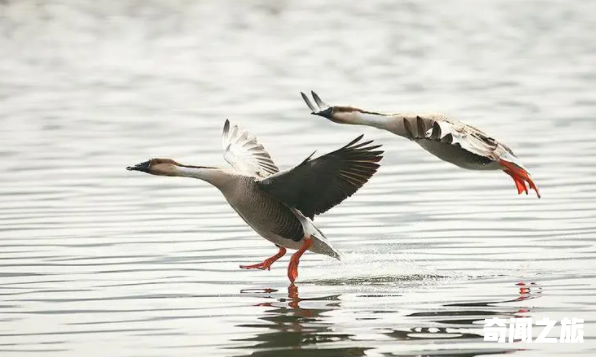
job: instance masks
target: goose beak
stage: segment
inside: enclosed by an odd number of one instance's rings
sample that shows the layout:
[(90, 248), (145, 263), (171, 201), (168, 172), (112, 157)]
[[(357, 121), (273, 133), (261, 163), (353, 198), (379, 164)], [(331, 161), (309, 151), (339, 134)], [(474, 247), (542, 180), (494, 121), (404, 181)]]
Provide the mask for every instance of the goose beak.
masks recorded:
[(149, 160), (150, 161), (143, 162), (133, 166), (128, 166), (126, 169), (130, 171), (135, 171), (148, 172), (150, 167), (151, 161)]
[(317, 112), (313, 112), (310, 114), (315, 115), (321, 116), (323, 117), (331, 120), (332, 119), (333, 111), (333, 107), (329, 107), (329, 108)]

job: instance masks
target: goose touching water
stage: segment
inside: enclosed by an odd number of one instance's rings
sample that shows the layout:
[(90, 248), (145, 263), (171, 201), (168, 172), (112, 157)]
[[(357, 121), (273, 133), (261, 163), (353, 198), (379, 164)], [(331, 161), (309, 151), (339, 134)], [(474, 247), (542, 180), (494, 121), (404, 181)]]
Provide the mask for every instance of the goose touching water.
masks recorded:
[(534, 189), (539, 199), (540, 194), (529, 173), (523, 166), (510, 148), (474, 127), (440, 114), (426, 114), (406, 113), (390, 114), (374, 112), (348, 106), (331, 106), (322, 101), (316, 93), (311, 91), (313, 99), (317, 106), (316, 108), (307, 96), (301, 92), (302, 97), (314, 115), (318, 115), (337, 123), (344, 124), (366, 125), (386, 130), (415, 142), (430, 153), (443, 160), (465, 169), (476, 170), (502, 170), (512, 178), (520, 195), (523, 191), (528, 194), (527, 182), (530, 189)]
[(294, 168), (280, 172), (268, 153), (255, 137), (226, 120), (223, 131), (223, 142), (224, 158), (234, 169), (229, 169), (205, 166), (184, 165), (173, 160), (157, 158), (126, 168), (131, 171), (139, 171), (155, 175), (188, 177), (206, 181), (220, 190), (228, 202), (244, 221), (260, 235), (280, 248), (278, 253), (258, 264), (239, 266), (244, 269), (269, 269), (272, 264), (286, 254), (286, 248), (298, 250), (292, 255), (288, 268), (288, 277), (292, 285), (297, 277), (299, 260), (305, 251), (309, 251), (330, 256), (339, 260), (342, 254), (335, 249), (313, 222), (314, 216), (325, 212), (353, 194), (366, 183), (378, 169), (383, 151), (377, 150), (382, 145), (371, 145), (372, 141), (361, 142), (362, 135), (339, 149), (314, 159), (312, 154)]

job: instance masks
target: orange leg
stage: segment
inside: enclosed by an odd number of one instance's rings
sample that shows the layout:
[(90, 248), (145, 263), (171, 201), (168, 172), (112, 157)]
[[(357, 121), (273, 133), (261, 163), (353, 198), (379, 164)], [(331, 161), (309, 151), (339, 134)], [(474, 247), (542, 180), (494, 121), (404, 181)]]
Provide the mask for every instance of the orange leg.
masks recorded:
[(304, 239), (304, 242), (301, 248), (294, 253), (291, 258), (288, 267), (288, 277), (292, 285), (298, 276), (298, 272), (297, 267), (298, 269), (299, 260), (306, 250), (311, 246), (313, 239), (310, 237)]
[(534, 183), (528, 172), (522, 168), (510, 162), (503, 160), (499, 160), (499, 164), (503, 167), (503, 171), (512, 177), (514, 181), (519, 195), (523, 192), (528, 193), (528, 189), (526, 183), (526, 181), (531, 189), (535, 190), (539, 199), (541, 197), (540, 193), (538, 189)]
[(240, 268), (245, 269), (253, 269), (270, 270), (270, 266), (276, 261), (282, 257), (286, 254), (286, 248), (282, 247), (279, 247), (279, 249), (278, 253), (271, 257), (267, 259), (261, 263), (250, 265), (240, 265)]

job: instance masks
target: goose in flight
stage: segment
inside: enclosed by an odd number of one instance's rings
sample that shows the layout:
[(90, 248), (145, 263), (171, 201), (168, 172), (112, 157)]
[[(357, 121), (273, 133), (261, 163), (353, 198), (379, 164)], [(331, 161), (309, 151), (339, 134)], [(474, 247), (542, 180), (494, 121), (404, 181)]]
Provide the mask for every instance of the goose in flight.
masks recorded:
[(340, 259), (342, 254), (335, 249), (313, 222), (314, 216), (325, 212), (353, 194), (366, 183), (378, 169), (383, 151), (377, 150), (382, 145), (372, 145), (372, 141), (361, 141), (362, 135), (339, 149), (314, 159), (312, 154), (294, 168), (281, 172), (269, 154), (254, 136), (226, 120), (223, 131), (223, 144), (224, 158), (234, 169), (203, 166), (185, 165), (170, 159), (156, 158), (126, 168), (131, 171), (139, 171), (155, 175), (188, 177), (203, 180), (218, 188), (228, 202), (241, 218), (261, 236), (276, 245), (279, 249), (278, 253), (258, 264), (239, 266), (244, 269), (269, 269), (272, 264), (286, 254), (286, 248), (298, 250), (292, 255), (288, 268), (288, 277), (292, 285), (298, 275), (299, 259), (306, 250)]
[(538, 189), (534, 183), (530, 174), (524, 167), (509, 147), (474, 127), (440, 114), (426, 114), (406, 113), (390, 114), (374, 112), (348, 106), (331, 106), (322, 101), (315, 92), (311, 92), (316, 107), (305, 94), (301, 92), (302, 97), (314, 115), (318, 115), (337, 123), (344, 124), (366, 125), (386, 130), (415, 142), (430, 153), (443, 160), (465, 169), (476, 170), (502, 170), (512, 178), (520, 195), (523, 191), (528, 194), (527, 182), (530, 189), (534, 189), (539, 199), (541, 197)]

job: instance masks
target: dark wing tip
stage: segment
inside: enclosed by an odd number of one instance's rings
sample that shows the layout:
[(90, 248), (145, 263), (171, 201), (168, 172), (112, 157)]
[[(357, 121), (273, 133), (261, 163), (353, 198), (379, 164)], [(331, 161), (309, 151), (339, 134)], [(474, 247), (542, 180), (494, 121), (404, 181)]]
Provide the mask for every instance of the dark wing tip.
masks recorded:
[(343, 147), (335, 152), (346, 152), (365, 153), (371, 157), (378, 154), (383, 153), (383, 151), (374, 151), (377, 149), (382, 147), (382, 144), (378, 144), (374, 143), (374, 140), (370, 140), (362, 142), (358, 142), (363, 138), (363, 134), (358, 137)]
[(225, 135), (229, 133), (230, 126), (230, 122), (229, 119), (226, 119), (225, 124), (224, 122), (223, 133)]
[(296, 166), (300, 166), (303, 165), (308, 162), (312, 160), (310, 159), (315, 155), (316, 151), (317, 150), (315, 150), (298, 165)]
[(363, 138), (364, 134), (362, 134), (344, 146), (343, 148), (348, 148), (350, 147), (361, 140)]
[(311, 102), (307, 96), (302, 92), (300, 92), (303, 99), (309, 108), (313, 113), (317, 111), (317, 110), (313, 104)]
[(320, 97), (313, 91), (311, 91), (311, 93), (315, 102), (316, 102), (317, 106), (319, 106), (320, 109), (324, 109), (330, 106), (326, 104), (326, 103), (322, 101)]
[(367, 150), (374, 150), (378, 148), (382, 147), (382, 144), (378, 144), (376, 145), (372, 145), (374, 146), (367, 147)]
[(357, 143), (359, 144), (351, 146), (348, 148), (353, 149), (359, 149), (361, 148), (366, 149), (364, 147), (374, 142), (372, 141), (374, 140), (368, 140), (368, 141)]

